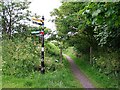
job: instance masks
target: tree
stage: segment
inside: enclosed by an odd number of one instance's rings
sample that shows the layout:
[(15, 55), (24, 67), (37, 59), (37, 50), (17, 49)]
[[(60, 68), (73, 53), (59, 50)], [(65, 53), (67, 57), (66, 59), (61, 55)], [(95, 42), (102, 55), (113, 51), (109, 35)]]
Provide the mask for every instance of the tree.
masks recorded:
[(2, 19), (1, 17), (2, 23), (2, 30), (3, 34), (7, 34), (9, 37), (10, 38), (13, 32), (14, 34), (14, 31), (21, 32), (22, 32), (27, 29), (24, 28), (26, 27), (24, 23), (25, 23), (25, 20), (27, 20), (27, 17), (30, 16), (30, 10), (29, 12), (28, 8), (29, 4), (31, 3), (26, 0), (22, 1), (18, 1), (8, 0), (9, 1), (5, 0), (2, 0), (1, 3), (2, 10), (1, 13)]
[[(79, 15), (79, 11), (84, 9), (84, 7), (89, 3), (63, 3), (61, 7), (58, 9), (56, 9), (50, 14), (56, 17), (55, 21), (58, 33), (62, 33), (61, 36), (62, 38), (62, 36), (66, 36), (68, 40), (65, 41), (68, 42), (70, 46), (74, 46), (75, 49), (76, 47), (77, 52), (80, 53), (89, 53), (89, 49), (90, 47), (90, 52), (92, 51), (91, 47), (96, 47), (97, 45), (97, 43), (93, 35), (94, 35), (93, 28), (95, 28), (91, 25), (87, 25), (84, 20), (85, 18), (81, 15)], [(81, 18), (83, 17), (83, 19)], [(90, 61), (91, 63), (91, 60)]]

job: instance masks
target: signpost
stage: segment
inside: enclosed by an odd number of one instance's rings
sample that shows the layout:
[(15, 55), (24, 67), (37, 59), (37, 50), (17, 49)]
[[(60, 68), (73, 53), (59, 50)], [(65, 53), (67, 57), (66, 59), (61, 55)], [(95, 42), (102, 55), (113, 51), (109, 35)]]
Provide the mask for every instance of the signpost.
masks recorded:
[(40, 70), (43, 75), (45, 72), (44, 58), (44, 16), (42, 16), (42, 20), (36, 19), (37, 18), (32, 18), (33, 22), (34, 23), (40, 25), (42, 25), (42, 31), (34, 31), (30, 33), (35, 34), (36, 34), (40, 37), (42, 41), (42, 45), (40, 46), (42, 46), (41, 51), (41, 68), (40, 69), (42, 70)]
[(43, 36), (41, 37), (42, 39), (42, 43), (41, 56), (41, 73), (44, 74), (45, 72), (44, 57), (44, 16), (42, 16), (42, 21), (43, 19), (42, 26), (43, 27), (41, 32), (39, 33)]
[(44, 24), (44, 20), (41, 20), (33, 17), (32, 19), (34, 24), (42, 25), (43, 22)]
[(32, 31), (31, 34), (39, 34), (41, 32), (39, 31)]

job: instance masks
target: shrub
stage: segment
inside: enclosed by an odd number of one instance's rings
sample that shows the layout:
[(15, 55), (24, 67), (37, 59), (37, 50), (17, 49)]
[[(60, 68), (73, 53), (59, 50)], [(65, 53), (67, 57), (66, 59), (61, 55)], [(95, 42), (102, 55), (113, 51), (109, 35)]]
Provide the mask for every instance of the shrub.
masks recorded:
[(111, 53), (104, 53), (100, 55), (100, 56), (96, 58), (94, 56), (93, 60), (95, 61), (97, 68), (98, 66), (99, 71), (104, 73), (105, 74), (113, 77), (113, 76), (117, 77), (119, 73), (119, 67), (120, 69), (119, 64), (120, 64), (119, 59), (120, 58), (118, 53), (117, 52), (113, 52)]
[(3, 40), (2, 48), (3, 66), (2, 65), (3, 74), (12, 75), (14, 75), (20, 77), (26, 76), (31, 72), (33, 71), (34, 67), (38, 65), (39, 63), (38, 57), (39, 59), (39, 57), (37, 49), (33, 44), (30, 39), (22, 40), (19, 38), (14, 39), (16, 38), (12, 39), (14, 40)]
[(46, 43), (45, 47), (46, 46), (45, 48), (47, 49), (45, 49), (47, 54), (51, 56), (56, 56), (56, 58), (59, 58), (59, 50), (54, 44), (50, 43)]

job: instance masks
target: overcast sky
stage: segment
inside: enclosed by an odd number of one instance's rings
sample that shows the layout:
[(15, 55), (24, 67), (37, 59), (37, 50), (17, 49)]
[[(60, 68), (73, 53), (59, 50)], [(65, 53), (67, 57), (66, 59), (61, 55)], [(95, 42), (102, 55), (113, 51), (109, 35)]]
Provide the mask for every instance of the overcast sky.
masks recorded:
[(33, 12), (31, 13), (37, 13), (37, 15), (43, 16), (44, 14), (45, 20), (45, 26), (49, 28), (54, 30), (55, 29), (55, 25), (52, 23), (47, 21), (50, 19), (51, 19), (50, 14), (51, 10), (52, 12), (54, 8), (57, 8), (61, 5), (60, 0), (28, 0), (31, 1), (31, 4), (29, 9)]

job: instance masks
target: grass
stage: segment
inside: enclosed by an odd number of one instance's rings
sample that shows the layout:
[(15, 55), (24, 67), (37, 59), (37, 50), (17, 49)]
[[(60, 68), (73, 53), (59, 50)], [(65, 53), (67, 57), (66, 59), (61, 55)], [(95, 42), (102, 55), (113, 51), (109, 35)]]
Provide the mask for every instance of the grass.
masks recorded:
[(112, 79), (111, 79), (107, 76), (101, 73), (99, 73), (97, 69), (92, 67), (93, 66), (90, 66), (88, 62), (84, 60), (86, 59), (82, 57), (81, 58), (77, 58), (73, 53), (73, 48), (69, 48), (68, 50), (67, 48), (66, 54), (70, 56), (75, 62), (82, 71), (83, 72), (84, 72), (91, 81), (96, 88), (115, 88), (116, 84), (116, 81)]
[(47, 73), (43, 75), (38, 72), (36, 72), (30, 73), (32, 74), (27, 77), (23, 78), (17, 78), (13, 76), (9, 76), (3, 75), (2, 78), (3, 82), (2, 80), (3, 84), (2, 82), (2, 88), (81, 88), (81, 86), (78, 81), (74, 79), (73, 74), (72, 76), (70, 69), (69, 71), (69, 66), (67, 62), (64, 59), (64, 64), (62, 68), (57, 70), (53, 72), (47, 72)]

